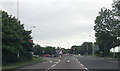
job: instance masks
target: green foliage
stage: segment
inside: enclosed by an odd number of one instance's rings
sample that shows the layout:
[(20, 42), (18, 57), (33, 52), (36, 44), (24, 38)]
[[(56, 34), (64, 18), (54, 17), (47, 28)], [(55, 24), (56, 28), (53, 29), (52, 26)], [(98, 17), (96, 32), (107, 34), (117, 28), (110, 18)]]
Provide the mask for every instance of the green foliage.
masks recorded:
[[(2, 11), (2, 47), (3, 53), (2, 51), (3, 57), (3, 63), (6, 62), (10, 62), (16, 60), (17, 57), (17, 60), (25, 60), (22, 58), (30, 58), (27, 60), (32, 59), (30, 55), (30, 51), (32, 51), (31, 49), (33, 44), (28, 41), (31, 39), (30, 33), (31, 35), (31, 31), (27, 31), (24, 29), (24, 25), (20, 23), (21, 22), (14, 17), (11, 16), (13, 15), (8, 15), (7, 12)], [(18, 53), (20, 53), (20, 57), (17, 56)], [(28, 56), (25, 56), (26, 55)]]
[(36, 55), (42, 56), (44, 54), (43, 51), (44, 53), (44, 48), (39, 45), (37, 45), (33, 48), (33, 52), (35, 56)]
[(45, 55), (46, 54), (50, 54), (51, 55), (56, 53), (56, 51), (55, 47), (48, 46), (44, 48)]
[(55, 47), (48, 46), (46, 47), (41, 47), (41, 46), (37, 44), (36, 46), (35, 44), (35, 48), (34, 46), (33, 50), (34, 55), (44, 56), (42, 55), (46, 54), (50, 54), (51, 55), (56, 53), (56, 51)]
[(71, 49), (64, 49), (64, 54), (68, 54), (67, 53), (71, 54)]
[(114, 4), (113, 2), (113, 7), (115, 11), (108, 9), (104, 8), (103, 7), (99, 13), (100, 14), (96, 17), (94, 29), (95, 30), (96, 44), (99, 45), (100, 49), (100, 51), (104, 52), (102, 53), (104, 54), (105, 52), (105, 55), (109, 54), (109, 51), (110, 49), (120, 45), (120, 41), (116, 38), (119, 37), (120, 37), (120, 21), (118, 17), (120, 11), (118, 11), (120, 7), (120, 2), (115, 2)]
[[(77, 46), (75, 45), (71, 47), (71, 49), (72, 53), (77, 54), (88, 54), (86, 53), (91, 54), (92, 54), (92, 43), (90, 42), (84, 42), (81, 46)], [(74, 49), (76, 50), (73, 50)]]

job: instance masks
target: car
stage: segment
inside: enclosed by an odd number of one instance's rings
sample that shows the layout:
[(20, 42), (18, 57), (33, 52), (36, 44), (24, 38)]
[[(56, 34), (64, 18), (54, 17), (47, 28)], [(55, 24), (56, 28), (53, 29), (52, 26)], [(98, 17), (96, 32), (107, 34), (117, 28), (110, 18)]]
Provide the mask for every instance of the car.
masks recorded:
[(56, 54), (54, 54), (54, 57), (58, 57), (58, 55)]
[(50, 55), (49, 54), (45, 54), (44, 57), (50, 57)]

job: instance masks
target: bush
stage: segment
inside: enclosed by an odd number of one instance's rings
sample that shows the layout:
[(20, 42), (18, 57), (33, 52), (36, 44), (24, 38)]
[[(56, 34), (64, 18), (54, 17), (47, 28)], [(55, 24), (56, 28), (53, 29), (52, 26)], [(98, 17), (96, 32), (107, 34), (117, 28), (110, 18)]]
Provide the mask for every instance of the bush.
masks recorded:
[(30, 53), (20, 53), (20, 61), (23, 61), (32, 60), (32, 54)]
[(19, 61), (19, 57), (18, 59), (17, 55), (10, 53), (9, 52), (6, 56), (5, 53), (2, 57), (2, 64), (4, 65), (5, 64), (18, 62)]

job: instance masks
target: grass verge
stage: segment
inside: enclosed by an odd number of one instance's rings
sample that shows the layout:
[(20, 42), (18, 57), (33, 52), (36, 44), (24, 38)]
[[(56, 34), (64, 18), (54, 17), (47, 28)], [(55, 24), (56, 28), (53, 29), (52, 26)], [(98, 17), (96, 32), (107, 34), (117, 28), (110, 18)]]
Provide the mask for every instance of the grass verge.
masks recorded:
[(45, 60), (43, 58), (33, 57), (33, 60), (20, 62), (10, 64), (2, 66), (2, 69), (14, 69), (25, 66), (33, 64), (40, 62), (43, 62)]

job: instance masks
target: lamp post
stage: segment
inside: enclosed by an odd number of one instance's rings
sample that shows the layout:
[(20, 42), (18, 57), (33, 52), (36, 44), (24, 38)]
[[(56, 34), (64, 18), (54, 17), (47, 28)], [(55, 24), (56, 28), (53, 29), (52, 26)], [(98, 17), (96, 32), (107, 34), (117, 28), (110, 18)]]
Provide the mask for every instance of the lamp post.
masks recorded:
[(19, 19), (19, 0), (17, 0), (17, 19)]
[(87, 56), (88, 54), (88, 41), (87, 43)]

